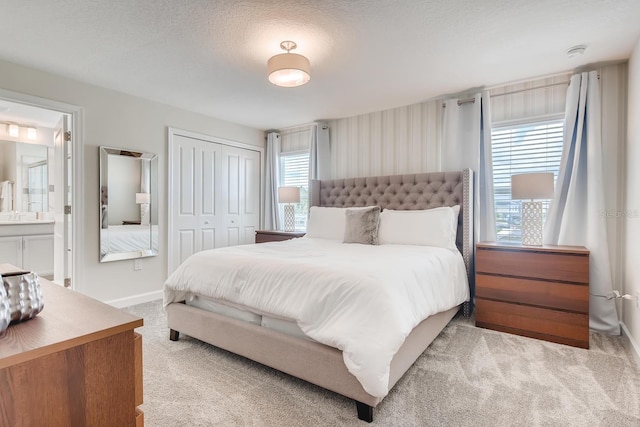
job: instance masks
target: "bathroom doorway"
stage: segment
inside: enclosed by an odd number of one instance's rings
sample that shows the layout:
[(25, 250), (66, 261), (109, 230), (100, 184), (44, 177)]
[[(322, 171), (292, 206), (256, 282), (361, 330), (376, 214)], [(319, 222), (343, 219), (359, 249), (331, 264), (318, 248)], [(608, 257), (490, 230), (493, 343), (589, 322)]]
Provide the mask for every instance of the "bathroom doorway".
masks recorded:
[(73, 278), (78, 275), (78, 264), (74, 260), (77, 249), (74, 237), (78, 225), (73, 220), (73, 197), (79, 169), (74, 161), (77, 157), (80, 142), (74, 136), (81, 110), (77, 107), (28, 96), (0, 91), (0, 192), (0, 263), (8, 262), (30, 271), (34, 271), (57, 284), (79, 290)]

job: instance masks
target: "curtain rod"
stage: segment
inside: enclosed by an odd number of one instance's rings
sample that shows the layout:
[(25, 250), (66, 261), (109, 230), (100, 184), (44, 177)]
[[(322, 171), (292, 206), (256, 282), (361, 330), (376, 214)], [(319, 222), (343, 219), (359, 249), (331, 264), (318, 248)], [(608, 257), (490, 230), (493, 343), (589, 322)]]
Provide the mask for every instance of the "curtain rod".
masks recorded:
[[(457, 104), (458, 106), (469, 103), (475, 103), (475, 98), (468, 98), (464, 99), (461, 99), (457, 100)], [(446, 108), (446, 103), (442, 103), (442, 108)]]
[(494, 95), (490, 95), (492, 99), (493, 98), (508, 95), (524, 92), (538, 89), (542, 89), (551, 87), (564, 85), (568, 85), (570, 81), (564, 81), (562, 82), (554, 83), (533, 87), (529, 88), (525, 88), (502, 93), (499, 93)]
[[(502, 93), (494, 94), (496, 95), (490, 95), (491, 99), (492, 98), (524, 92), (534, 90), (547, 88), (557, 86), (563, 85), (567, 85), (570, 83), (570, 79), (565, 81), (556, 83), (552, 83), (544, 85), (529, 88), (525, 88)], [(458, 106), (468, 103), (474, 103), (476, 98), (468, 98), (466, 99), (461, 99), (457, 101)], [(600, 80), (600, 74), (597, 75), (598, 80)], [(443, 103), (443, 108), (446, 108), (446, 104)], [(490, 93), (492, 89), (489, 89)], [(497, 87), (493, 89), (498, 89)]]

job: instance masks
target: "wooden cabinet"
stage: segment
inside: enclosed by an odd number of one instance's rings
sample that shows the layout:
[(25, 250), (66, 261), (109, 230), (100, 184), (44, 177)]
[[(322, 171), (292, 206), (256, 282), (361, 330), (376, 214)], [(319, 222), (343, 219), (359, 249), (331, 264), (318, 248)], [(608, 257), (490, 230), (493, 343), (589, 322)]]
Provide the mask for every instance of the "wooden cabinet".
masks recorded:
[(503, 245), (492, 243), (479, 243), (476, 248), (476, 325), (482, 327), (589, 349), (589, 252), (585, 247), (565, 246), (552, 246), (530, 247)]
[(255, 243), (263, 243), (268, 242), (289, 240), (294, 238), (303, 237), (305, 234), (305, 232), (296, 232), (298, 231), (290, 232), (285, 231), (263, 230), (257, 230), (255, 237)]
[[(0, 336), (0, 425), (19, 427), (42, 426), (131, 426), (140, 426), (144, 419), (142, 412), (135, 408), (142, 402), (142, 362), (141, 337), (134, 334), (134, 328), (142, 326), (142, 319), (40, 278), (44, 299), (44, 310), (33, 319), (10, 326)], [(0, 273), (17, 270), (12, 265), (0, 264)]]

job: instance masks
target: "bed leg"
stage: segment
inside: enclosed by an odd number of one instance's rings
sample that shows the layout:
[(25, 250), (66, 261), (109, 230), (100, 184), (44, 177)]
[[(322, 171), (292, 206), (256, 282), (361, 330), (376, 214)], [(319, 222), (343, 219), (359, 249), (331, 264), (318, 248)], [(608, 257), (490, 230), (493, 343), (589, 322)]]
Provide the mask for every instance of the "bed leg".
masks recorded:
[(370, 423), (373, 421), (373, 407), (358, 401), (356, 401), (357, 412), (358, 416), (359, 419), (367, 422)]
[(171, 341), (178, 341), (179, 339), (179, 331), (178, 331), (171, 329), (170, 328), (170, 333), (169, 337)]
[(471, 317), (472, 311), (473, 311), (473, 307), (471, 302), (464, 302), (463, 305), (463, 316), (467, 318)]

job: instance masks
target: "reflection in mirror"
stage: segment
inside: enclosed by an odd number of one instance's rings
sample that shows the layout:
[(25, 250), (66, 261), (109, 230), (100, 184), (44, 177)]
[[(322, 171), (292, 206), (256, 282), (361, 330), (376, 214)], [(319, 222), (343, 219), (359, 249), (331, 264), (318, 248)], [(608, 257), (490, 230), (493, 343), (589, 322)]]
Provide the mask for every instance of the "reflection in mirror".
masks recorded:
[(50, 210), (48, 194), (49, 190), (49, 173), (48, 160), (53, 154), (53, 148), (38, 144), (10, 141), (0, 141), (0, 212), (12, 213), (16, 216), (30, 212), (39, 213), (45, 213)]
[(155, 154), (105, 147), (100, 147), (100, 261), (105, 262), (158, 255), (157, 157)]

